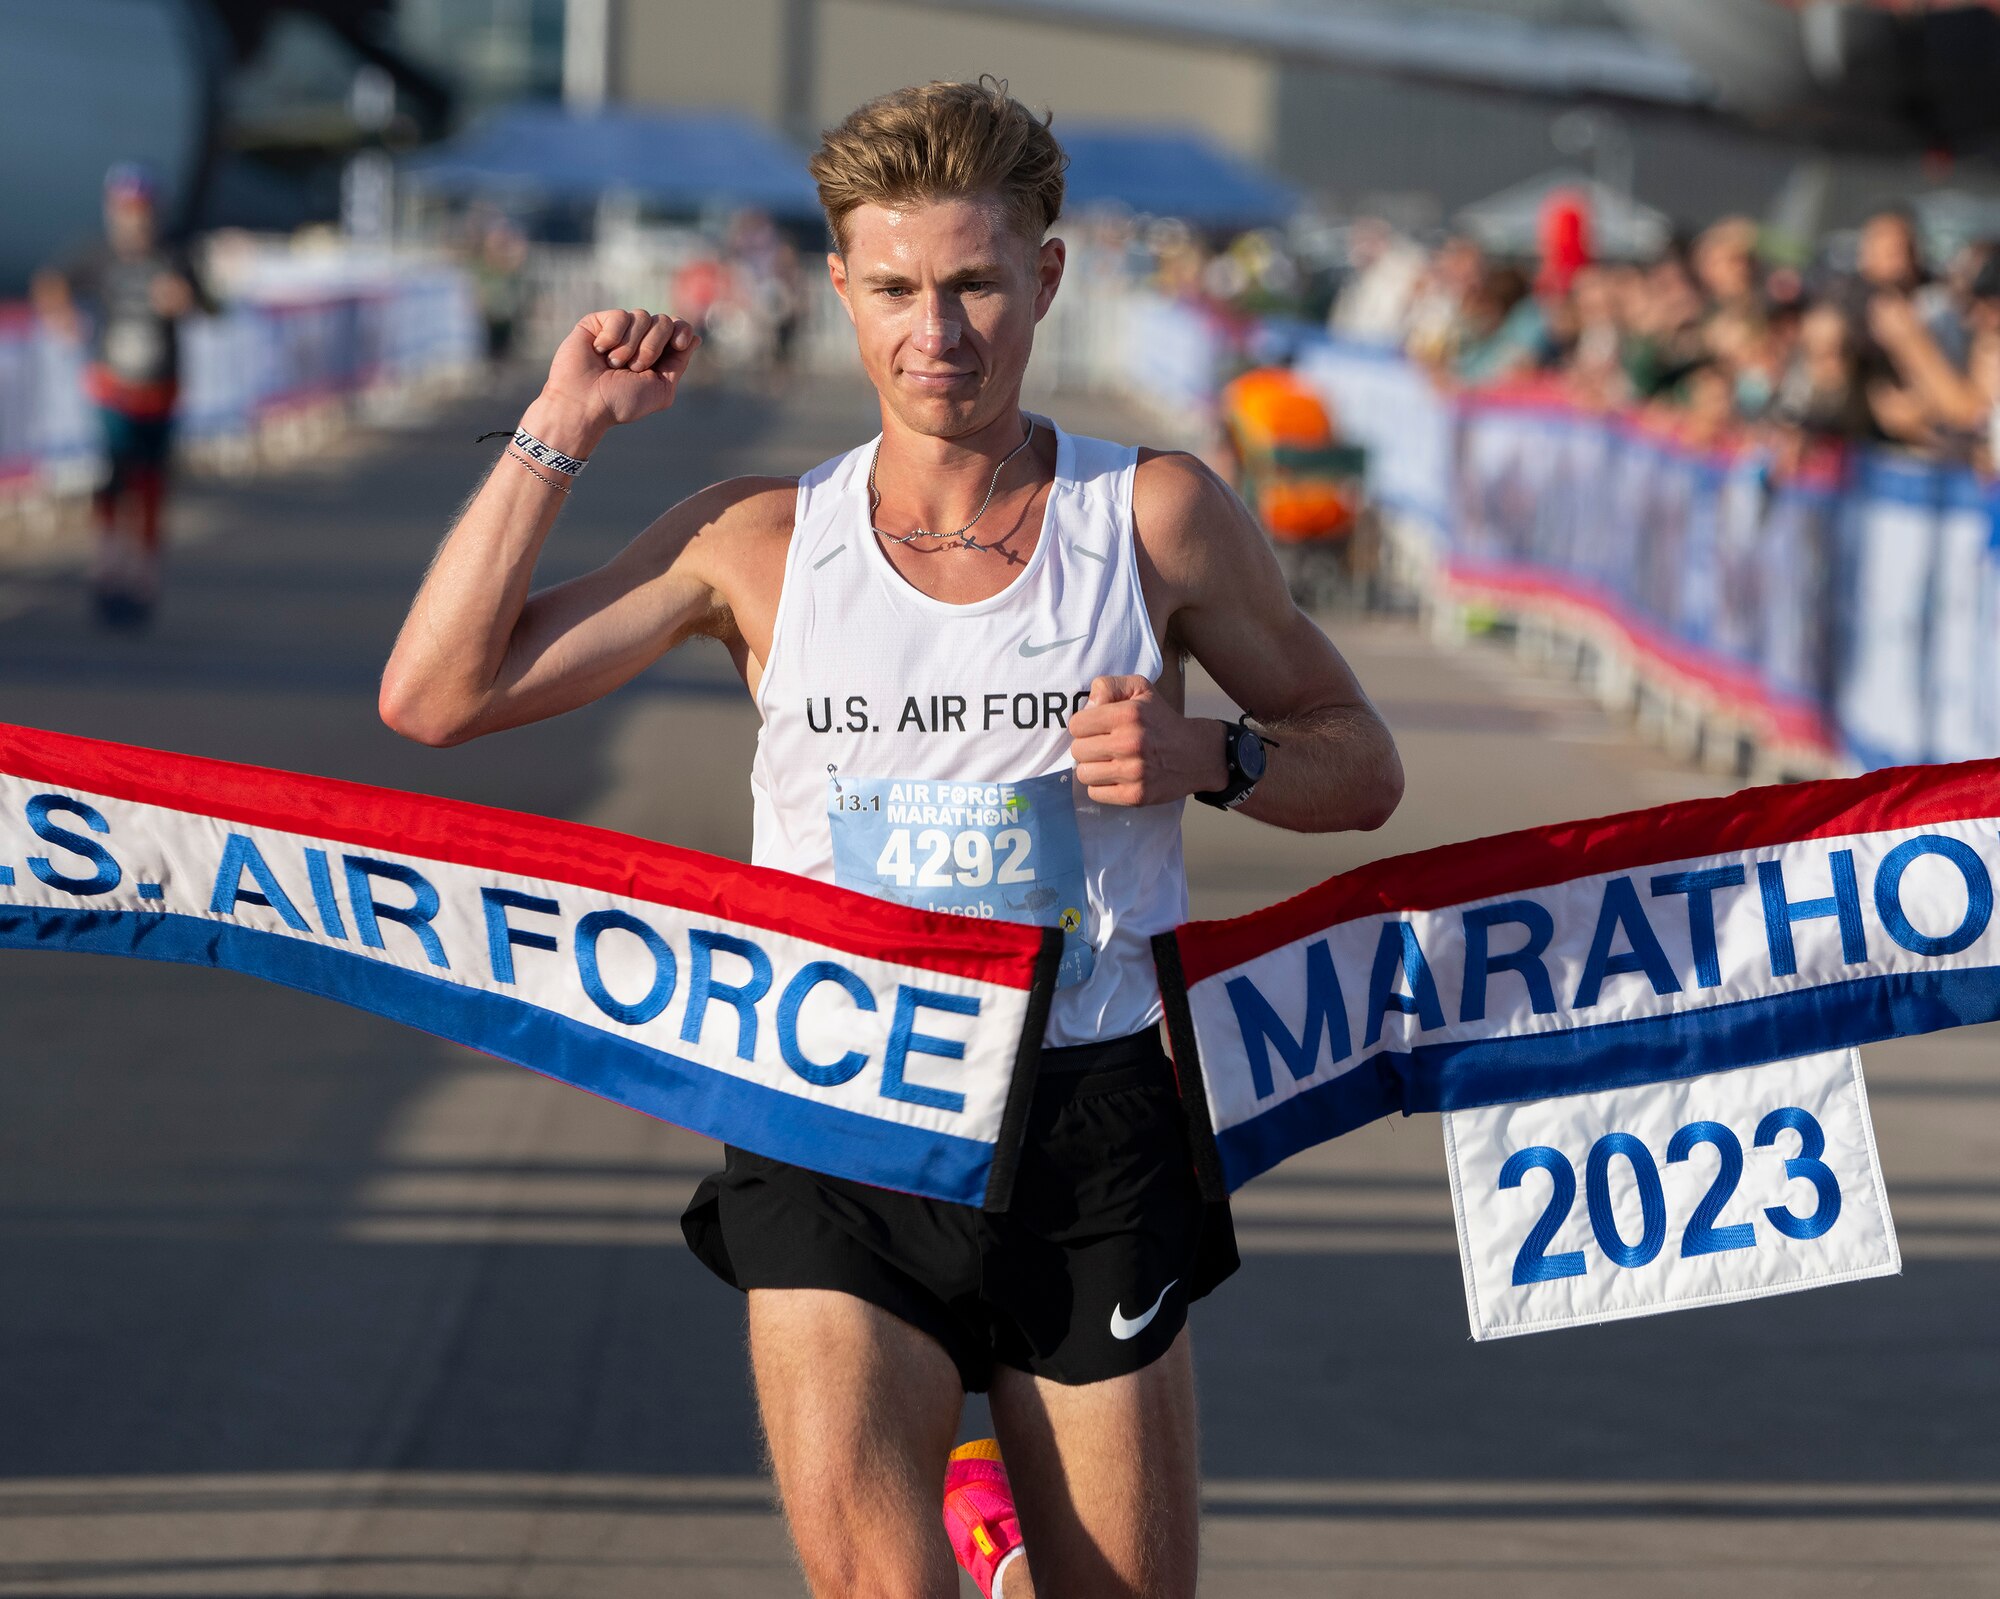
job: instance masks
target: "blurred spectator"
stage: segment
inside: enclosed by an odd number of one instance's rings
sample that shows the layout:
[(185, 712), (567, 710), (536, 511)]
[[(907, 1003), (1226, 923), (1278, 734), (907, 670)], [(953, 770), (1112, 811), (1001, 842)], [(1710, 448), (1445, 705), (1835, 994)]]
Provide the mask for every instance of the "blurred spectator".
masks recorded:
[[(1918, 445), (1930, 442), (1921, 403), (1909, 391), (1911, 361), (1929, 369), (1936, 360), (1961, 368), (1968, 352), (1967, 334), (1948, 283), (1934, 282), (1926, 269), (1916, 217), (1906, 206), (1882, 207), (1866, 219), (1858, 235), (1853, 277), (1834, 291), (1857, 329), (1860, 379), (1878, 435)], [(1892, 326), (1897, 349), (1892, 351), (1878, 329)]]
[(1902, 442), (1958, 456), (1976, 456), (1991, 465), (1994, 453), (1996, 406), (2000, 406), (2000, 257), (1989, 250), (1966, 289), (1964, 365), (1951, 361), (1910, 297), (1886, 292), (1873, 296), (1868, 307), (1870, 333), (1888, 357), (1894, 377), (1878, 379), (1869, 392), (1870, 403), (1885, 432)]
[(527, 241), (519, 229), (506, 219), (495, 219), (479, 229), (469, 265), (486, 334), (487, 359), (498, 364), (509, 359), (518, 328), (525, 311), (525, 283), (523, 274), (528, 255)]
[(1761, 313), (1747, 309), (1719, 310), (1709, 320), (1704, 335), (1712, 360), (1727, 380), (1733, 412), (1746, 421), (1760, 420), (1770, 410), (1782, 375), (1782, 351), (1768, 321)]
[(1624, 307), (1630, 334), (1626, 356), (1627, 375), (1638, 398), (1651, 400), (1678, 386), (1707, 355), (1702, 328), (1704, 302), (1684, 256), (1672, 250), (1631, 284)]
[(1336, 301), (1330, 321), (1331, 332), (1344, 337), (1376, 343), (1398, 340), (1403, 332), (1409, 311), (1427, 269), (1423, 249), (1398, 235), (1386, 222), (1364, 217), (1353, 224), (1348, 239), (1349, 276)]
[(1696, 240), (1692, 255), (1693, 274), (1708, 303), (1720, 310), (1747, 314), (1762, 310), (1757, 258), (1758, 226), (1751, 218), (1727, 217), (1705, 229)]
[(1460, 332), (1446, 364), (1452, 380), (1467, 385), (1493, 384), (1538, 366), (1548, 346), (1548, 328), (1539, 308), (1529, 293), (1528, 281), (1518, 269), (1504, 264), (1490, 264), (1484, 269), (1475, 288), (1466, 298)]
[(1926, 281), (1915, 214), (1905, 207), (1894, 206), (1878, 210), (1865, 221), (1858, 237), (1855, 266), (1856, 274), (1866, 291), (1884, 291), (1908, 294), (1916, 292)]
[(726, 263), (712, 250), (703, 250), (690, 257), (675, 274), (670, 291), (674, 314), (691, 325), (698, 333), (706, 337), (713, 331), (711, 326), (715, 311), (730, 290), (730, 272)]
[(1595, 408), (1608, 408), (1629, 402), (1633, 392), (1625, 370), (1626, 337), (1621, 308), (1620, 269), (1593, 265), (1578, 272), (1572, 284), (1571, 298), (1574, 309), (1574, 335), (1569, 344), (1569, 376), (1572, 393), (1579, 402)]
[(789, 353), (799, 311), (797, 253), (771, 219), (762, 212), (746, 211), (733, 218), (725, 244), (731, 266), (724, 305), (716, 314), (723, 319), (725, 344), (734, 344), (733, 358), (739, 363), (769, 373), (777, 370)]
[(1780, 384), (1772, 406), (1774, 419), (1806, 436), (1858, 437), (1868, 433), (1869, 413), (1860, 385), (1855, 330), (1845, 309), (1831, 301), (1811, 306), (1801, 317), (1796, 352)]
[(1438, 249), (1413, 295), (1407, 319), (1406, 350), (1425, 364), (1442, 364), (1457, 341), (1464, 317), (1464, 306), (1485, 272), (1485, 256), (1475, 241), (1462, 237), (1452, 237)]
[(90, 340), (86, 387), (98, 411), (109, 471), (94, 500), (98, 529), (93, 586), (96, 615), (106, 625), (136, 629), (149, 623), (159, 593), (162, 520), (180, 378), (179, 318), (214, 307), (184, 251), (159, 238), (156, 183), (144, 167), (122, 163), (108, 171), (104, 191), (105, 243), (72, 263), (37, 274), (32, 293), (41, 315), (61, 336)]
[(781, 376), (790, 370), (795, 354), (797, 336), (804, 319), (807, 292), (802, 262), (796, 245), (781, 235), (771, 263), (771, 313), (774, 319), (774, 371)]
[(1682, 443), (1699, 448), (1710, 448), (1722, 444), (1738, 420), (1734, 405), (1734, 389), (1729, 372), (1719, 360), (1703, 359), (1691, 368), (1681, 380), (1678, 408), (1667, 419), (1674, 434)]

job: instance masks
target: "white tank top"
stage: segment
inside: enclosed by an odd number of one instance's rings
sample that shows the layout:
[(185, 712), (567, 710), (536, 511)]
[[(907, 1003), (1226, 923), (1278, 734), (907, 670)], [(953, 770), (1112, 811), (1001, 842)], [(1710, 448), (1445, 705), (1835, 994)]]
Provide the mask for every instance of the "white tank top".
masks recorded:
[(1074, 780), (1067, 721), (1097, 676), (1135, 674), (1156, 682), (1164, 666), (1139, 583), (1131, 510), (1137, 450), (1053, 429), (1059, 447), (1041, 536), (1026, 566), (1000, 594), (967, 605), (942, 602), (919, 592), (896, 571), (870, 531), (866, 481), (875, 441), (806, 473), (801, 483), (769, 659), (756, 696), (762, 724), (753, 771), (755, 863), (950, 912), (1064, 927), (1063, 972), (1044, 1038), (1053, 1046), (1085, 1043), (1141, 1031), (1161, 1016), (1149, 938), (1186, 920), (1180, 802), (1142, 807), (1097, 806)]

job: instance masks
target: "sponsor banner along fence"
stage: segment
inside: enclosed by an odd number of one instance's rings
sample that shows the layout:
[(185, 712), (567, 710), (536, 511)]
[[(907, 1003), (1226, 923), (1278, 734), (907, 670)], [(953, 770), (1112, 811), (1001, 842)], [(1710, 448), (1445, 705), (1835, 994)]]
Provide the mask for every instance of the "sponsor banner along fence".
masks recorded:
[(1209, 1183), (1233, 1189), (1295, 1152), (1392, 1112), (1444, 1111), (1621, 1089), (1839, 1049), (1882, 1038), (2000, 1018), (2000, 928), (1994, 924), (1993, 872), (2000, 863), (2000, 760), (1775, 787), (1455, 845), (1360, 867), (1267, 910), (1228, 921), (1189, 924), (1155, 941), (1172, 1035), (1197, 1134)]
[(840, 1176), (966, 1204), (1004, 1207), (1061, 946), (1058, 931), (926, 913), (791, 876), (590, 828), (450, 801), (0, 725), (0, 947), (88, 951), (229, 968), (330, 997), (497, 1055), (674, 1123)]
[(1968, 471), (1877, 449), (1825, 455), (1803, 474), (1779, 475), (1763, 452), (1689, 450), (1619, 417), (1584, 413), (1531, 391), (1441, 395), (1420, 370), (1394, 353), (1319, 339), (1302, 354), (1299, 368), (1332, 399), (1347, 433), (1370, 449), (1371, 491), (1423, 545), (1423, 564), (1447, 594), (1554, 621), (1628, 659), (1640, 676), (1725, 714), (1764, 741), (1869, 767), (2000, 755), (2000, 487)]

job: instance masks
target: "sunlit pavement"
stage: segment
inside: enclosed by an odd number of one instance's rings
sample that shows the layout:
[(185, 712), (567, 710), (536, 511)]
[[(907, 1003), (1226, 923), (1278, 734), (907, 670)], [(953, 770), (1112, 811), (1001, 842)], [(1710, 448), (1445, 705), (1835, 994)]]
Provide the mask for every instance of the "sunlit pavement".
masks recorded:
[[(227, 975), (82, 957), (0, 955), (8, 1071), (0, 1075), (0, 1593), (115, 1595), (774, 1596), (800, 1592), (761, 1474), (742, 1355), (741, 1307), (680, 1246), (678, 1209), (714, 1154), (704, 1141), (374, 1018)], [(1908, 1275), (1762, 1303), (1478, 1346), (1468, 1342), (1438, 1132), (1430, 1119), (1380, 1124), (1294, 1161), (1238, 1196), (1244, 1272), (1194, 1315), (1205, 1406), (1207, 1595), (1796, 1595), (2000, 1593), (2000, 1376), (1990, 1319), (2000, 1296), (2000, 1083), (1986, 1031), (1870, 1051), (1870, 1087)], [(311, 472), (196, 492), (183, 514), (207, 535), (184, 554), (156, 637), (108, 640), (82, 627), (82, 593), (59, 575), (0, 587), (0, 718), (565, 814), (722, 853), (746, 852), (753, 716), (719, 651), (692, 652), (591, 712), (447, 753), (402, 744), (374, 722), (373, 679), (431, 545), (492, 448), (469, 440), (515, 415), (512, 396)], [(1411, 779), (1405, 807), (1380, 834), (1303, 840), (1195, 807), (1187, 824), (1197, 915), (1235, 914), (1380, 854), (1712, 790), (1610, 725), (1569, 686), (1528, 676), (1490, 645), (1442, 652), (1402, 623), (1332, 624), (1398, 734)], [(580, 486), (551, 552), (555, 571), (595, 562), (670, 500), (712, 476), (807, 467), (868, 430), (854, 389), (803, 385), (783, 405), (701, 388), (659, 426), (612, 439)], [(1071, 426), (1137, 437), (1144, 424), (1100, 407), (1056, 406)]]

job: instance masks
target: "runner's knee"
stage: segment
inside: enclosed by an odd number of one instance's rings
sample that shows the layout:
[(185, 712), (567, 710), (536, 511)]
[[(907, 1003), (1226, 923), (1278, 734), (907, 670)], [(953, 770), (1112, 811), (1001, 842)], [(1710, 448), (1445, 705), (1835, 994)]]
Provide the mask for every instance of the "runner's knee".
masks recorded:
[(846, 1451), (829, 1450), (805, 1460), (780, 1461), (778, 1474), (788, 1523), (813, 1599), (955, 1599), (957, 1587), (936, 1504), (937, 1490), (924, 1474), (904, 1469), (906, 1462), (870, 1460), (866, 1444)]

